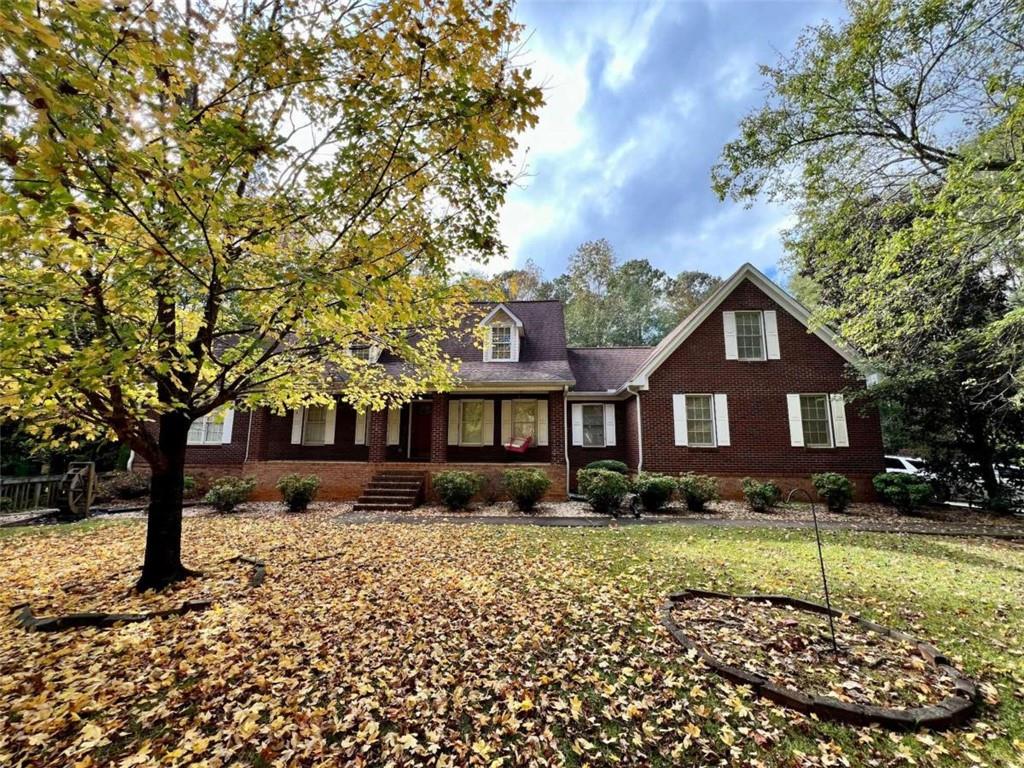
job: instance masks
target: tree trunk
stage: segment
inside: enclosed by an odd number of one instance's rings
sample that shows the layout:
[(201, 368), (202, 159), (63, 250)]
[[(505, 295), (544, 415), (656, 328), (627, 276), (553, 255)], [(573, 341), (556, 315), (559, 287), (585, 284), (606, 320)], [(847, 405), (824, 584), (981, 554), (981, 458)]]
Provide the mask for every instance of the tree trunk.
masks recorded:
[(194, 574), (181, 564), (181, 541), (185, 454), (189, 424), (187, 417), (178, 411), (162, 414), (159, 420), (159, 457), (152, 467), (151, 492), (148, 515), (145, 557), (142, 573), (136, 588), (140, 591), (161, 588)]
[(1002, 492), (995, 470), (995, 452), (991, 445), (987, 418), (980, 414), (970, 414), (968, 418), (972, 441), (974, 445), (973, 457), (977, 463), (986, 497), (990, 502)]

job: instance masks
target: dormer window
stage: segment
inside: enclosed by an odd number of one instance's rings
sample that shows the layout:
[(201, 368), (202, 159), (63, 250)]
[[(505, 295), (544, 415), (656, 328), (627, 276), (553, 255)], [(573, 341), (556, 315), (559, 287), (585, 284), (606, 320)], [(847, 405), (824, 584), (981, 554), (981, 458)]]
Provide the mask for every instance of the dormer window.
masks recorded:
[(352, 341), (348, 347), (348, 354), (352, 356), (368, 362), (376, 362), (380, 354), (380, 348), (373, 344), (361, 341)]
[(483, 361), (488, 362), (519, 362), (520, 338), (523, 334), (523, 322), (505, 306), (500, 304), (495, 307), (481, 320), (480, 325), (483, 332)]
[(512, 329), (510, 326), (498, 325), (490, 327), (491, 339), (491, 359), (497, 361), (504, 361), (511, 360), (512, 356)]

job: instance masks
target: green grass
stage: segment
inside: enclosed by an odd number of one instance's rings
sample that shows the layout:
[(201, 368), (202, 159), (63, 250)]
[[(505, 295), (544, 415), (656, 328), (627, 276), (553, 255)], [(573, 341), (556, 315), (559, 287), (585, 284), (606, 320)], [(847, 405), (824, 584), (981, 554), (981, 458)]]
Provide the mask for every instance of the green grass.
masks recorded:
[(130, 525), (137, 525), (143, 523), (144, 519), (114, 519), (92, 518), (76, 522), (51, 525), (35, 525), (6, 527), (0, 528), (0, 539), (28, 536), (67, 536), (111, 526)]

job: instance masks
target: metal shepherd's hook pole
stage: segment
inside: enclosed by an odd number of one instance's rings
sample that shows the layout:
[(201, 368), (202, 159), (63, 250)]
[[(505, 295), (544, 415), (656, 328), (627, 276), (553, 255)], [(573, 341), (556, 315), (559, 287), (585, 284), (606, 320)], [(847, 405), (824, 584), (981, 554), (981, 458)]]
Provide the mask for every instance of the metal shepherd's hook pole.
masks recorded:
[(816, 505), (809, 492), (801, 488), (795, 488), (787, 495), (786, 504), (790, 503), (796, 493), (802, 493), (810, 504), (815, 535), (826, 604), (833, 652), (838, 654), (838, 649), (829, 590), (824, 562), (819, 528), (816, 513)]

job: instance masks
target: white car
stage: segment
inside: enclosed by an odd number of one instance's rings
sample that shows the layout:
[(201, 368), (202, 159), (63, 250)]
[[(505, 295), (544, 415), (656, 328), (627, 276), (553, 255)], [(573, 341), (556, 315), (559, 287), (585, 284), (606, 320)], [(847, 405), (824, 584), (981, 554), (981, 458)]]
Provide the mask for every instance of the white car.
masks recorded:
[(885, 471), (888, 473), (896, 473), (917, 475), (921, 475), (929, 479), (935, 476), (927, 470), (927, 466), (923, 459), (906, 457), (893, 455), (885, 455), (884, 460)]

